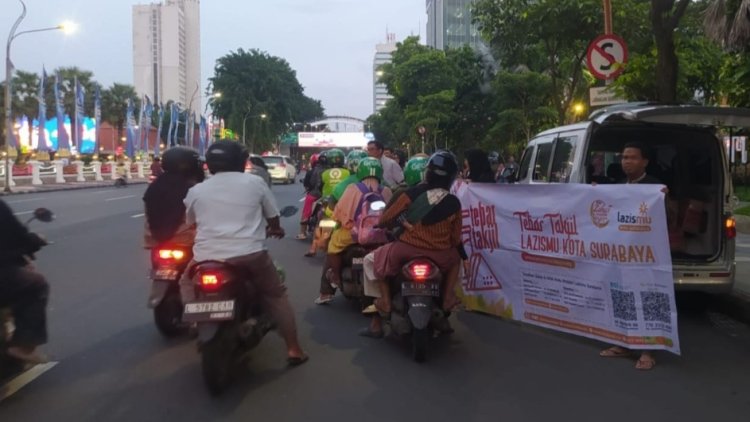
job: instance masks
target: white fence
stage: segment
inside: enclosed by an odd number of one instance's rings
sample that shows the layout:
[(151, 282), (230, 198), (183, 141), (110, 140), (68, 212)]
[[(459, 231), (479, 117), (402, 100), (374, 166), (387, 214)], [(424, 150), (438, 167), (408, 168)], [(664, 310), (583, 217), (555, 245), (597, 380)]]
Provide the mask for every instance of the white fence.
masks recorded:
[[(10, 175), (10, 187), (20, 184), (42, 185), (51, 184), (79, 183), (89, 181), (115, 180), (119, 178), (121, 174), (128, 179), (146, 179), (150, 174), (150, 162), (126, 162), (120, 166), (115, 162), (104, 162), (94, 161), (89, 165), (85, 165), (83, 161), (72, 161), (67, 166), (65, 161), (57, 160), (45, 163), (37, 161), (29, 161), (20, 170), (17, 165)], [(4, 161), (0, 159), (0, 186), (5, 186), (6, 167)], [(14, 160), (9, 160), (9, 168), (14, 168)], [(70, 166), (75, 166), (75, 172), (70, 171)]]

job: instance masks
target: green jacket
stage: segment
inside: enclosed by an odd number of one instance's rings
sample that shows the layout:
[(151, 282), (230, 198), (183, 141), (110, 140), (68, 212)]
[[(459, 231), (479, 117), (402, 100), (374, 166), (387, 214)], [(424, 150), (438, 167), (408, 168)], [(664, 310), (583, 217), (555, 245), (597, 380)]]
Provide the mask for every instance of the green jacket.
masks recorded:
[(322, 193), (323, 197), (330, 196), (332, 195), (335, 187), (347, 178), (348, 178), (350, 174), (349, 170), (341, 168), (333, 168), (325, 170), (322, 174), (322, 178), (323, 186)]

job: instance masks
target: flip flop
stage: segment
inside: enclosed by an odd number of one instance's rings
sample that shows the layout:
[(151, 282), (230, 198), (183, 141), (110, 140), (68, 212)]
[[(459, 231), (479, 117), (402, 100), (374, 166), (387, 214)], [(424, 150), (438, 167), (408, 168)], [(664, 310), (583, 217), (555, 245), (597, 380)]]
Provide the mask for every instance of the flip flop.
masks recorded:
[(635, 366), (636, 369), (641, 370), (647, 371), (653, 369), (653, 368), (656, 364), (656, 360), (652, 357), (647, 357), (641, 356), (638, 360)]
[(314, 304), (319, 305), (325, 305), (329, 303), (333, 300), (333, 297), (324, 298), (318, 297), (314, 302)]
[(309, 360), (309, 355), (303, 355), (305, 356), (297, 357), (288, 357), (287, 360), (288, 366), (293, 367), (299, 366), (305, 363)]
[(295, 239), (300, 240), (307, 240), (307, 236), (306, 235), (298, 234), (295, 238)]
[(607, 349), (601, 351), (599, 354), (600, 357), (614, 358), (619, 357), (628, 357), (632, 355), (631, 351), (614, 346)]
[(316, 253), (312, 252), (308, 252), (303, 255), (306, 257), (315, 257), (316, 255)]
[(384, 337), (384, 335), (383, 331), (376, 332), (372, 331), (368, 327), (363, 329), (358, 332), (358, 335), (364, 337), (376, 339), (380, 339)]
[(373, 314), (375, 314), (379, 312), (375, 305), (373, 304), (362, 310), (362, 314), (368, 315)]

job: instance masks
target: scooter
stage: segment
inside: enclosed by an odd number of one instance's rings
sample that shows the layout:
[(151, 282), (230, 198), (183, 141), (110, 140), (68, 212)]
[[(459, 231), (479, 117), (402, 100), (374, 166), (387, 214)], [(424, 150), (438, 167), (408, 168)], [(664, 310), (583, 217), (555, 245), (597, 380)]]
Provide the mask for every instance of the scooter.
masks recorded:
[(192, 257), (192, 248), (178, 245), (164, 244), (152, 250), (151, 255), (152, 267), (150, 277), (152, 281), (152, 287), (147, 306), (153, 310), (154, 322), (160, 333), (166, 337), (174, 337), (184, 332), (188, 325), (182, 321), (183, 306), (180, 295), (179, 281)]
[[(7, 303), (0, 305), (0, 384), (4, 384), (6, 380), (14, 378), (33, 366), (8, 355), (6, 352), (11, 343), (15, 329), (13, 314), (11, 307)], [(54, 215), (50, 210), (43, 208), (39, 208), (34, 211), (33, 215), (26, 223), (27, 227), (33, 220), (38, 220), (44, 222), (50, 222), (54, 220)], [(30, 254), (25, 257), (30, 261), (35, 259), (34, 254)], [(50, 242), (44, 241), (43, 246)]]
[[(265, 335), (277, 326), (270, 315), (262, 311), (260, 305), (261, 293), (256, 290), (252, 284), (238, 276), (235, 269), (228, 263), (221, 261), (204, 261), (196, 264), (189, 272), (196, 286), (196, 301), (184, 305), (183, 321), (197, 324), (198, 339), (204, 383), (211, 394), (218, 395), (228, 387), (236, 370), (249, 356), (249, 352), (257, 346)], [(281, 217), (290, 217), (298, 211), (297, 207), (289, 206), (280, 211)], [(278, 269), (280, 277), (284, 279), (283, 270)]]

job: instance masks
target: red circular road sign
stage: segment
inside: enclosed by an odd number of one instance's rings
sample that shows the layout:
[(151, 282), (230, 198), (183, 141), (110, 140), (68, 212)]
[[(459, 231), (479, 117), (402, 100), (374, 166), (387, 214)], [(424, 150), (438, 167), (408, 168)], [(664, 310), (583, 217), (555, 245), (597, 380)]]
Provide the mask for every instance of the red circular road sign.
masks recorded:
[(620, 75), (624, 70), (628, 57), (628, 51), (627, 46), (624, 40), (618, 36), (613, 34), (607, 34), (597, 37), (589, 46), (586, 58), (587, 67), (596, 78), (604, 80), (613, 79)]

